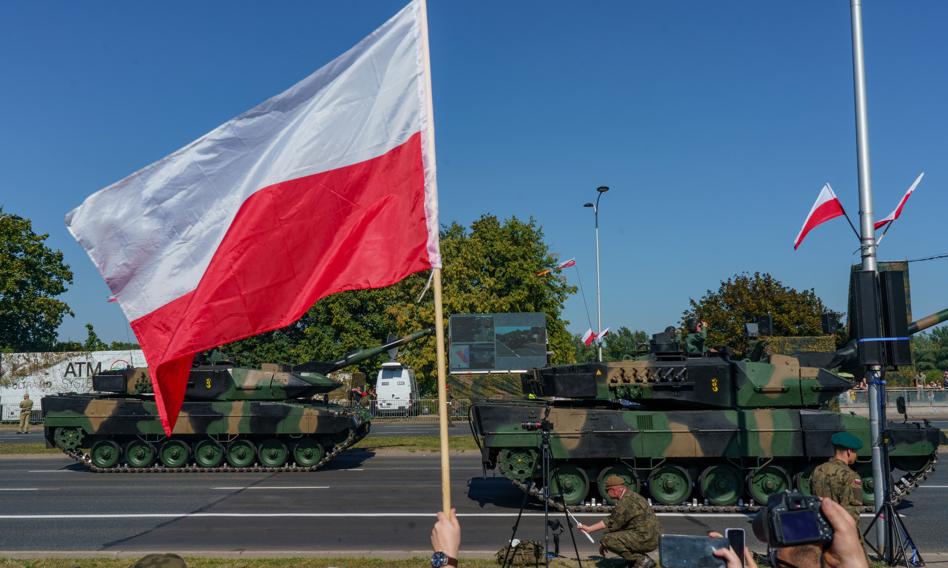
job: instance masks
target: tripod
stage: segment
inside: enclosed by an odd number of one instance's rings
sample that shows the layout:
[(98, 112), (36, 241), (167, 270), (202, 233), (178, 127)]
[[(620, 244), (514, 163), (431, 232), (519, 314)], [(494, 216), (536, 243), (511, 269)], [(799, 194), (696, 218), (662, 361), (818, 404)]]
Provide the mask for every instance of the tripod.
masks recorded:
[[(551, 524), (559, 521), (549, 521), (549, 510), (551, 479), (550, 463), (551, 459), (550, 436), (552, 429), (552, 424), (547, 419), (551, 408), (548, 406), (540, 423), (526, 423), (522, 425), (526, 429), (540, 430), (541, 473), (544, 485), (542, 492), (544, 503), (544, 556), (545, 566), (549, 568), (550, 554), (549, 540)], [(582, 563), (580, 558), (573, 528), (570, 522), (568, 510), (564, 501), (563, 505), (566, 524), (569, 528), (572, 542), (578, 565), (582, 568)], [(525, 506), (529, 498), (529, 492), (525, 492), (523, 500), (517, 518), (512, 528), (512, 532), (509, 542), (513, 542), (516, 536)], [(508, 562), (513, 560), (512, 554), (513, 548), (512, 544), (508, 544), (503, 563), (503, 568), (508, 568)], [(557, 554), (559, 551), (559, 532), (554, 535)], [(558, 488), (562, 486), (559, 482), (557, 475), (557, 482)]]
[[(913, 541), (901, 517), (896, 510), (894, 501), (891, 494), (891, 479), (888, 446), (886, 442), (882, 447), (884, 470), (887, 474), (884, 478), (885, 485), (883, 489), (884, 499), (883, 503), (864, 532), (863, 537), (866, 543), (879, 558), (889, 566), (900, 564), (907, 566), (924, 566), (925, 562)], [(884, 538), (882, 543), (873, 544), (866, 539), (880, 518), (884, 521)]]

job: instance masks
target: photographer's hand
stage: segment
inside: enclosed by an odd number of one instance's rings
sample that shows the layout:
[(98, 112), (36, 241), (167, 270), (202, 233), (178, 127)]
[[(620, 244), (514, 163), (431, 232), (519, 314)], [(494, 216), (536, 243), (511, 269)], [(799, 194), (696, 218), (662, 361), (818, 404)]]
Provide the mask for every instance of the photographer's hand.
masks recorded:
[[(726, 568), (758, 568), (751, 551), (745, 546), (743, 551), (744, 561), (743, 567), (737, 554), (729, 547), (717, 549), (713, 551), (713, 556), (723, 559), (726, 563)], [(724, 538), (722, 534), (714, 531), (708, 533), (709, 537)]]
[(824, 554), (824, 563), (830, 568), (868, 568), (868, 560), (859, 538), (858, 526), (852, 516), (839, 504), (829, 498), (821, 498), (821, 511), (834, 529), (834, 537), (829, 547)]
[(456, 511), (453, 507), (448, 515), (439, 511), (436, 516), (437, 520), (432, 529), (431, 534), (432, 551), (440, 551), (453, 558), (458, 558), (461, 535), (461, 529), (456, 515)]

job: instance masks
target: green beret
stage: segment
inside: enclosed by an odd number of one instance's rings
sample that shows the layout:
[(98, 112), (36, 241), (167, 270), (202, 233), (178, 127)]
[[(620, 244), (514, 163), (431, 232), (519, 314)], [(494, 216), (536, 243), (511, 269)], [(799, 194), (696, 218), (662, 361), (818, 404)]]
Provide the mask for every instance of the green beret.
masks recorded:
[(847, 432), (838, 432), (831, 437), (831, 442), (833, 446), (855, 450), (857, 451), (863, 448), (863, 443), (855, 436)]
[(608, 489), (610, 487), (621, 486), (626, 486), (626, 481), (622, 477), (613, 474), (608, 476), (605, 480), (605, 485)]

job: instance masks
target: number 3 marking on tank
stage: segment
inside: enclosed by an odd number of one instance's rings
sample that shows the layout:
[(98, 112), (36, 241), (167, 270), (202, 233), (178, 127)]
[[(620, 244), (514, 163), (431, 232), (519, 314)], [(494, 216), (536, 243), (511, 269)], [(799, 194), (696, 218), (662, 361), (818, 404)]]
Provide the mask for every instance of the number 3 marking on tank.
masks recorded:
[(211, 379), (212, 378), (209, 377), (205, 378), (205, 388), (210, 391), (212, 383), (211, 380)]
[(719, 391), (718, 380), (717, 378), (712, 378), (711, 381), (711, 389), (714, 393)]

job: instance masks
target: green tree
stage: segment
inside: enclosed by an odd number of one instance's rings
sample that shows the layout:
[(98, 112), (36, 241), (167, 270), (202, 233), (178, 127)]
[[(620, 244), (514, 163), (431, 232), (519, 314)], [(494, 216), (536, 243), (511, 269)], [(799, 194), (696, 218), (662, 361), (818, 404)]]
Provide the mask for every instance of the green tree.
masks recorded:
[(630, 358), (638, 352), (640, 347), (644, 344), (647, 349), (648, 339), (646, 332), (640, 330), (632, 331), (627, 327), (623, 326), (611, 331), (604, 337), (603, 354), (603, 359), (607, 361), (619, 361)]
[(30, 221), (21, 217), (4, 213), (0, 208), (0, 349), (12, 351), (39, 351), (52, 349), (56, 343), (57, 330), (65, 316), (74, 314), (66, 303), (55, 298), (67, 290), (67, 284), (71, 284), (73, 276), (68, 266), (64, 263), (61, 251), (51, 249), (44, 243), (49, 234), (35, 234)]
[(109, 347), (98, 336), (94, 330), (93, 326), (90, 322), (85, 325), (87, 332), (87, 337), (83, 345), (83, 349), (86, 351), (100, 351), (105, 350)]
[(774, 336), (806, 336), (822, 334), (821, 315), (829, 310), (812, 289), (800, 291), (785, 286), (772, 276), (766, 273), (755, 272), (754, 274), (741, 273), (723, 281), (717, 291), (708, 290), (700, 300), (690, 299), (690, 308), (682, 313), (682, 321), (692, 318), (709, 323), (708, 342), (710, 346), (729, 346), (739, 354), (747, 352), (748, 342), (744, 332), (744, 324), (768, 313), (773, 317)]
[[(541, 312), (547, 315), (547, 331), (552, 363), (575, 361), (575, 351), (565, 321), (560, 318), (564, 301), (577, 290), (555, 275), (537, 276), (538, 272), (554, 262), (536, 220), (522, 221), (514, 217), (502, 222), (492, 215), (483, 215), (468, 228), (455, 223), (441, 230), (443, 304), (446, 330), (450, 314), (505, 312)], [(297, 322), (285, 328), (228, 345), (223, 348), (242, 364), (255, 365), (264, 362), (295, 363), (310, 360), (335, 360), (353, 349), (377, 345), (391, 336), (399, 337), (434, 325), (434, 309), (431, 290), (424, 292), (430, 275), (426, 272), (413, 275), (390, 287), (373, 290), (359, 290), (336, 294), (319, 301)], [(436, 375), (435, 338), (429, 337), (401, 347), (398, 359), (416, 370), (422, 392), (433, 393)], [(371, 379), (387, 355), (383, 354), (358, 366)]]

